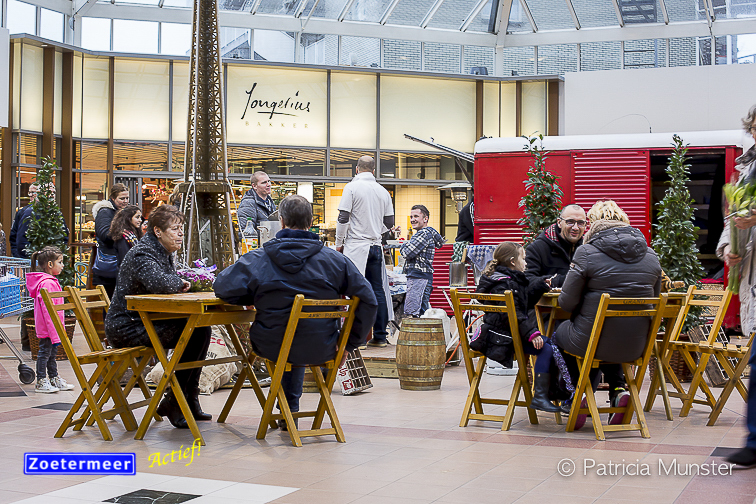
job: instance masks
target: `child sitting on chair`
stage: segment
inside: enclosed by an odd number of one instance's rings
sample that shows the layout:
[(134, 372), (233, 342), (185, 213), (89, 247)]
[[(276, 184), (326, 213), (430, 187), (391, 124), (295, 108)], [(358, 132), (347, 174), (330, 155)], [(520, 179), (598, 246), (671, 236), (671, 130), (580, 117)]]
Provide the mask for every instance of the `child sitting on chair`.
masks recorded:
[[(555, 349), (548, 338), (540, 334), (534, 312), (529, 318), (529, 313), (544, 293), (550, 290), (550, 279), (534, 278), (530, 283), (524, 273), (526, 266), (524, 248), (519, 244), (512, 242), (502, 242), (494, 251), (493, 258), (482, 273), (476, 293), (502, 294), (507, 291), (511, 291), (513, 295), (518, 326), (523, 348), (525, 354), (537, 356), (534, 371), (534, 393), (530, 408), (548, 412), (557, 412), (561, 410), (549, 400), (548, 395)], [(471, 347), (507, 367), (511, 368), (514, 354), (514, 348), (507, 313), (485, 313), (480, 333), (470, 343)]]
[[(35, 392), (42, 393), (54, 393), (60, 390), (71, 390), (75, 387), (68, 383), (58, 375), (56, 359), (57, 349), (61, 342), (52, 320), (41, 296), (41, 291), (44, 287), (49, 292), (59, 292), (63, 290), (57, 278), (63, 270), (63, 253), (56, 247), (48, 246), (31, 255), (31, 272), (26, 275), (27, 287), (30, 295), (34, 300), (34, 314), (36, 335), (39, 339), (39, 349), (36, 368), (37, 378)], [(64, 299), (58, 298), (51, 299), (54, 304), (62, 304)], [(60, 310), (57, 314), (63, 323), (65, 314)]]

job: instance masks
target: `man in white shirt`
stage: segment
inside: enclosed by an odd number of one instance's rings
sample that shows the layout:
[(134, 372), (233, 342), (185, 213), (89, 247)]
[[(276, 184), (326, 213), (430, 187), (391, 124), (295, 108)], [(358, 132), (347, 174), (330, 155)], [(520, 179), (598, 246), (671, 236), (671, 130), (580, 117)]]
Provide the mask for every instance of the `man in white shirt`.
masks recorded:
[(341, 201), (338, 207), (339, 213), (336, 236), (337, 250), (344, 253), (366, 277), (372, 288), (378, 301), (378, 311), (373, 330), (373, 338), (367, 345), (384, 348), (387, 344), (388, 305), (383, 285), (383, 256), (381, 244), (381, 234), (394, 226), (394, 215), (393, 204), (387, 190), (377, 183), (374, 175), (375, 161), (371, 156), (363, 156), (358, 160), (355, 178), (344, 187)]

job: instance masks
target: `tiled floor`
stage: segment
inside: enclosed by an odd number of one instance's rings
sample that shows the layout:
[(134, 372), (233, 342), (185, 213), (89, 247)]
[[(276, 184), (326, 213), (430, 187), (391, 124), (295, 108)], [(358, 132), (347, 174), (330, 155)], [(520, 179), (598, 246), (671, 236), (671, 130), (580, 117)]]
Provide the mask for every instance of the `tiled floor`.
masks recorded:
[[(331, 438), (305, 440), (303, 449), (291, 447), (287, 434), (272, 430), (262, 442), (254, 438), (261, 411), (250, 389), (243, 390), (226, 424), (205, 421), (200, 425), (207, 444), (188, 466), (184, 461), (150, 466), (149, 455), (185, 448), (193, 443), (189, 431), (173, 429), (167, 421), (152, 426), (144, 441), (137, 441), (116, 422), (110, 422), (115, 441), (103, 442), (96, 428), (85, 428), (56, 440), (52, 436), (67, 412), (61, 408), (75, 400), (78, 390), (48, 395), (34, 394), (32, 385), (19, 385), (29, 396), (0, 398), (0, 504), (14, 502), (73, 504), (99, 502), (139, 490), (200, 496), (186, 501), (193, 503), (383, 504), (548, 502), (702, 502), (753, 503), (756, 492), (756, 470), (734, 470), (732, 474), (713, 476), (691, 474), (689, 470), (724, 463), (721, 455), (743, 444), (745, 403), (734, 393), (715, 427), (706, 427), (707, 409), (697, 404), (687, 418), (666, 421), (660, 400), (647, 416), (652, 438), (644, 441), (637, 433), (608, 433), (606, 442), (597, 442), (589, 423), (580, 431), (567, 434), (551, 415), (539, 413), (539, 425), (529, 425), (525, 411), (518, 411), (510, 432), (501, 432), (498, 424), (473, 422), (466, 428), (457, 427), (468, 389), (464, 367), (447, 368), (440, 391), (420, 392), (401, 391), (397, 380), (374, 378), (371, 390), (352, 396), (332, 396), (348, 441), (342, 445)], [(135, 452), (138, 472), (137, 476), (24, 476), (23, 454), (32, 451), (73, 452)], [(482, 387), (487, 395), (509, 396), (514, 378), (486, 375)], [(202, 398), (203, 409), (218, 415), (229, 391), (223, 390)], [(17, 380), (17, 361), (0, 357), (0, 381)], [(74, 383), (70, 367), (61, 362), (61, 376)], [(304, 406), (315, 403), (316, 395), (305, 393)], [(575, 468), (573, 476), (560, 476), (559, 469), (568, 470)], [(0, 356), (11, 356), (7, 348), (0, 344)]]

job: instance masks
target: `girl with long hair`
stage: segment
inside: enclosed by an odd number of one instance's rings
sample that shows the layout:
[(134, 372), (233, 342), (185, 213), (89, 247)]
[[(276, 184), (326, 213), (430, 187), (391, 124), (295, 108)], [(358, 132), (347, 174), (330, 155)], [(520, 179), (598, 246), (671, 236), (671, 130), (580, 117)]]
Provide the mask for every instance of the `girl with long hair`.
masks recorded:
[(141, 231), (142, 215), (141, 211), (136, 205), (127, 205), (116, 213), (111, 223), (109, 235), (113, 241), (116, 252), (118, 266), (120, 266), (126, 254), (133, 246), (137, 244), (142, 235)]

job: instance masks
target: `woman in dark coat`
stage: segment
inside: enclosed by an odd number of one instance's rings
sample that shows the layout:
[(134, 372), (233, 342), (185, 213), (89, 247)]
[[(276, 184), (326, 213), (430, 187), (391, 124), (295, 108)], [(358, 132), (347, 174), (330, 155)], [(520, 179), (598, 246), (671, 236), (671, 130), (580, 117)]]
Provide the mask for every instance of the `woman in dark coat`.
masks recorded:
[(110, 232), (110, 236), (114, 243), (114, 248), (116, 252), (118, 266), (120, 267), (126, 254), (131, 248), (137, 244), (142, 234), (141, 230), (142, 216), (141, 210), (136, 205), (128, 205), (116, 213), (111, 224)]
[[(555, 332), (556, 344), (568, 354), (582, 356), (586, 351), (602, 294), (607, 293), (614, 297), (655, 297), (659, 295), (661, 284), (661, 267), (656, 253), (649, 247), (643, 234), (637, 229), (624, 222), (613, 220), (600, 220), (591, 223), (591, 228), (585, 236), (585, 244), (576, 251), (558, 300), (560, 307), (572, 313), (571, 319), (559, 325)], [(595, 357), (607, 363), (619, 363), (633, 361), (641, 356), (646, 343), (650, 320), (644, 316), (638, 318), (606, 319)], [(614, 407), (617, 397), (625, 392), (626, 384), (619, 364), (605, 364), (601, 368), (610, 386), (610, 400)], [(565, 355), (572, 378), (576, 382), (580, 376), (575, 359)]]
[[(112, 221), (117, 211), (128, 205), (129, 201), (129, 194), (128, 189), (123, 183), (117, 183), (112, 186), (110, 192), (110, 199), (101, 201), (94, 205), (92, 211), (95, 222), (95, 231), (97, 246), (95, 253), (99, 250), (103, 255), (116, 256), (113, 239), (110, 236), (110, 229)], [(100, 285), (104, 286), (108, 294), (112, 299), (117, 277), (117, 271), (111, 274), (92, 270), (92, 284), (95, 286)]]
[[(105, 332), (108, 340), (113, 347), (152, 346), (144, 325), (138, 313), (127, 309), (125, 296), (144, 294), (164, 294), (186, 292), (191, 285), (177, 276), (172, 254), (182, 247), (184, 215), (175, 207), (164, 204), (151, 212), (147, 234), (127, 253), (119, 270), (117, 286), (105, 322)], [(202, 412), (198, 398), (201, 367), (176, 372), (176, 376), (193, 414), (195, 420), (211, 420), (211, 415)], [(204, 360), (210, 343), (211, 330), (208, 326), (195, 329), (181, 358), (181, 362)], [(187, 320), (167, 320), (153, 323), (164, 348), (175, 348)], [(167, 391), (157, 410), (159, 415), (168, 417), (173, 426), (179, 428), (188, 427), (172, 391)]]

